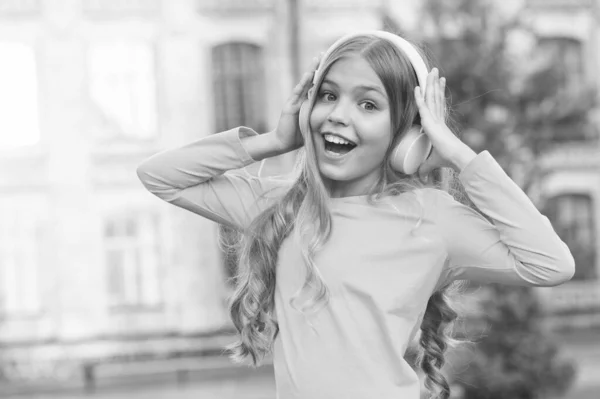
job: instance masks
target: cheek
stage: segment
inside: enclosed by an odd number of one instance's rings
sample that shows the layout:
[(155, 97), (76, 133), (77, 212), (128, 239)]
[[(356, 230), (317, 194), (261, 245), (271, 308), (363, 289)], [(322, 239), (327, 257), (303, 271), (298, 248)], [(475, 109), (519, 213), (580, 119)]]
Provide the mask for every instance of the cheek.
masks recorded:
[(309, 121), (311, 130), (314, 134), (322, 124), (326, 117), (327, 113), (325, 107), (316, 103), (312, 110), (310, 116)]
[(363, 140), (373, 145), (379, 149), (383, 148), (385, 152), (391, 143), (392, 139), (391, 124), (384, 118), (379, 118), (362, 121), (361, 123), (357, 123), (356, 129), (362, 133)]

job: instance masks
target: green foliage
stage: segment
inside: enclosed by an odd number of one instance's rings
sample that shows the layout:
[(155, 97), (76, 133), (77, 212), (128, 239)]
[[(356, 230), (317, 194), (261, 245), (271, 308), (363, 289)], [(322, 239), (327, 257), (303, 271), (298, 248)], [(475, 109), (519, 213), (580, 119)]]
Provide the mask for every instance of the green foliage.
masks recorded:
[[(559, 54), (547, 52), (534, 33), (519, 19), (524, 13), (505, 14), (499, 11), (491, 1), (473, 0), (426, 0), (424, 7), (422, 26), (434, 32), (425, 45), (433, 50), (428, 54), (446, 80), (452, 108), (449, 113), (451, 126), (459, 133), (459, 137), (477, 152), (487, 149), (509, 174), (526, 192), (544, 173), (537, 163), (540, 154), (565, 141), (589, 140), (596, 136), (589, 114), (594, 105), (595, 92), (576, 82), (565, 70)], [(467, 362), (469, 366), (450, 378), (463, 389), (463, 399), (529, 399), (550, 397), (565, 392), (574, 380), (575, 371), (573, 365), (560, 358), (558, 348), (541, 326), (542, 311), (533, 290), (526, 287), (502, 286), (493, 284), (482, 288), (487, 297), (481, 302), (481, 310), (474, 325), (485, 325), (485, 337), (478, 339)], [(520, 52), (514, 52), (515, 47), (521, 48)]]
[(542, 40), (521, 19), (523, 12), (509, 14), (501, 12), (495, 2), (478, 0), (426, 0), (422, 25), (431, 28), (435, 34), (427, 39), (427, 47), (431, 49), (429, 56), (447, 80), (448, 93), (452, 106), (449, 114), (451, 122), (460, 137), (476, 151), (488, 150), (526, 191), (543, 173), (536, 161), (538, 156), (561, 142), (596, 139), (597, 133), (590, 119), (596, 96), (593, 88), (587, 88), (583, 79), (579, 80), (565, 69), (564, 54)]
[(487, 294), (481, 303), (483, 311), (479, 319), (489, 332), (476, 344), (472, 359), (468, 359), (469, 366), (456, 376), (456, 383), (463, 387), (463, 399), (529, 399), (542, 398), (565, 393), (575, 378), (575, 369), (571, 363), (560, 358), (557, 346), (543, 329), (541, 321), (542, 313), (538, 302), (529, 288), (504, 286), (495, 284), (489, 287)]

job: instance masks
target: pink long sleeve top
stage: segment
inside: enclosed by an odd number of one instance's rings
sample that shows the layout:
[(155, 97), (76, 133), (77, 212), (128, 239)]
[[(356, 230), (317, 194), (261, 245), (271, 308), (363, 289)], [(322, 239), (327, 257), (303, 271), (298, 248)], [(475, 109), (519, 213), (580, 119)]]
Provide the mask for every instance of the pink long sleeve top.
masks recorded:
[[(292, 233), (282, 244), (276, 268), (275, 308), (280, 330), (273, 347), (273, 359), (278, 399), (399, 399), (419, 399), (420, 383), (416, 373), (403, 358), (408, 344), (419, 329), (428, 299), (436, 289), (457, 279), (531, 286), (554, 286), (568, 281), (574, 274), (574, 260), (568, 248), (556, 234), (547, 218), (541, 214), (527, 196), (505, 173), (488, 151), (482, 151), (460, 173), (459, 178), (471, 200), (493, 223), (441, 190), (430, 188), (387, 198), (375, 205), (368, 205), (365, 196), (331, 198), (332, 234), (324, 248), (316, 254), (315, 262), (331, 294), (329, 303), (316, 314), (306, 317), (291, 307), (289, 301), (304, 282), (305, 270), (299, 246)], [(199, 139), (180, 147), (160, 152), (141, 163), (137, 170), (139, 178), (148, 190), (163, 200), (216, 222), (243, 228), (288, 188), (290, 182), (282, 179), (253, 177), (229, 171), (241, 168), (255, 162), (244, 148), (242, 138), (257, 134), (250, 129), (241, 127)], [(421, 226), (410, 235), (422, 212)], [(413, 193), (421, 198), (422, 210)]]

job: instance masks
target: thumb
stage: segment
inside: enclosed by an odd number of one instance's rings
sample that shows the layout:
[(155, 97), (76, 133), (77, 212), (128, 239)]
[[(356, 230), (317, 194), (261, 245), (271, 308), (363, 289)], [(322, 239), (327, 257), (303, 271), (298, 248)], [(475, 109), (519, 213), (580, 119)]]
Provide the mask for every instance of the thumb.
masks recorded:
[(427, 178), (431, 172), (435, 169), (439, 167), (434, 155), (432, 153), (432, 156), (428, 157), (421, 165), (418, 170), (418, 174), (419, 178), (422, 182), (427, 182)]

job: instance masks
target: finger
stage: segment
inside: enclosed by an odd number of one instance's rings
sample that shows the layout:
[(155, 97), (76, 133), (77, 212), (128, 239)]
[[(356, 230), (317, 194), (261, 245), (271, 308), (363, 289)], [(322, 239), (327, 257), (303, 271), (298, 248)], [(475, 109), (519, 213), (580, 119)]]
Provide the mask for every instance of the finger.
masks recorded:
[(301, 95), (307, 85), (308, 82), (311, 75), (309, 72), (305, 72), (301, 77), (301, 78), (297, 85), (294, 87), (293, 92), (294, 95), (299, 96)]
[(416, 85), (415, 90), (415, 98), (421, 119), (421, 123), (422, 125), (426, 124), (428, 120), (432, 119), (431, 112), (420, 87)]
[(314, 78), (320, 64), (320, 59), (322, 55), (322, 54), (318, 57), (313, 57), (310, 67), (309, 74), (310, 75), (305, 87), (305, 91), (302, 95), (303, 100), (306, 96), (306, 95), (312, 86), (314, 81)]
[(428, 176), (435, 170), (439, 168), (439, 167), (443, 165), (442, 160), (439, 155), (435, 148), (433, 148), (431, 153), (425, 161), (423, 162), (418, 170), (419, 176), (420, 179), (425, 181)]
[(313, 58), (310, 65), (310, 69), (311, 71), (315, 71), (318, 67), (320, 63), (321, 57), (322, 59), (322, 54), (318, 55), (320, 56), (313, 57)]
[(425, 91), (425, 100), (427, 105), (430, 110), (434, 110), (434, 75), (435, 67), (429, 74), (427, 77), (427, 81)]
[(433, 117), (437, 117), (437, 98), (436, 93), (437, 95), (436, 85), (438, 77), (438, 70), (439, 69), (435, 68), (432, 71), (431, 88), (430, 101), (429, 108), (432, 113)]
[(435, 109), (435, 116), (438, 120), (442, 120), (441, 117), (441, 108), (440, 91), (440, 87), (439, 70), (436, 70), (436, 75), (434, 81), (434, 87)]
[(444, 112), (445, 104), (444, 89), (442, 85), (442, 82), (443, 78), (440, 78), (438, 82), (438, 90), (439, 90), (438, 94), (439, 110), (439, 117), (440, 121), (444, 121)]
[(427, 182), (427, 177), (432, 170), (432, 165), (430, 161), (426, 159), (421, 165), (418, 170), (418, 175), (419, 179), (423, 182)]
[(443, 102), (442, 103), (442, 121), (445, 121), (446, 115), (446, 99), (445, 95), (446, 81), (445, 77), (442, 77), (441, 80), (441, 93)]
[(294, 106), (302, 103), (306, 99), (306, 95), (312, 83), (312, 74), (309, 72), (307, 72), (302, 75), (301, 79), (292, 91), (292, 96), (291, 94), (290, 100)]

